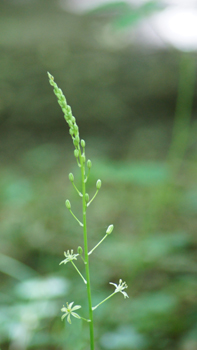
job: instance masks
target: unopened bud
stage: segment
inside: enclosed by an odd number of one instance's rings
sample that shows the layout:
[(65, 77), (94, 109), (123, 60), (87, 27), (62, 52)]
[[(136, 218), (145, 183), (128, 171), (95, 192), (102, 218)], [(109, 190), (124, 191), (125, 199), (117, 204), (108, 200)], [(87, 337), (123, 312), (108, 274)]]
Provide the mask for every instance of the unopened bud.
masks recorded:
[(72, 183), (74, 180), (74, 175), (71, 173), (69, 173), (69, 179)]
[(83, 155), (82, 153), (81, 158), (83, 162), (84, 164), (86, 159), (84, 153)]
[(81, 141), (81, 145), (84, 149), (85, 145), (85, 140), (82, 139)]
[(70, 127), (69, 132), (72, 137), (74, 134), (73, 128), (72, 130)]
[(87, 204), (89, 201), (89, 194), (87, 192), (85, 195), (85, 200)]
[(71, 209), (71, 204), (69, 200), (67, 199), (65, 202), (65, 204), (67, 208), (67, 209)]
[(92, 167), (92, 163), (91, 160), (88, 159), (87, 162), (87, 167), (90, 169)]
[(111, 234), (114, 228), (114, 225), (112, 224), (110, 225), (109, 225), (106, 231), (106, 234)]
[(77, 159), (79, 156), (79, 152), (76, 148), (74, 151), (74, 155)]
[(75, 147), (78, 147), (79, 143), (79, 138), (77, 134), (73, 140), (73, 143)]
[(83, 250), (81, 246), (80, 247), (79, 245), (77, 250), (79, 255), (82, 255), (83, 254)]
[(72, 113), (71, 108), (68, 104), (66, 108), (67, 112), (68, 113)]
[(73, 127), (73, 128), (76, 134), (78, 131), (78, 127), (75, 123)]
[(99, 190), (101, 187), (102, 182), (101, 181), (99, 178), (96, 183), (96, 188)]

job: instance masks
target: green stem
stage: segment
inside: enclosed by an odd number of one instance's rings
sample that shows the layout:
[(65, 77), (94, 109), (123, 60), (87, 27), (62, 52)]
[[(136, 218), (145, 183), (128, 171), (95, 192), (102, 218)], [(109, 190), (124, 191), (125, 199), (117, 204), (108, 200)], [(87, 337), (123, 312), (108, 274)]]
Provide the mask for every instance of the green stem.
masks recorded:
[(98, 193), (98, 189), (92, 198), (87, 204), (88, 207), (95, 198)]
[(182, 53), (181, 55), (179, 76), (178, 91), (176, 107), (174, 124), (173, 129), (172, 140), (168, 156), (168, 160), (174, 169), (175, 173), (179, 169), (184, 156), (187, 149), (190, 129), (191, 116), (192, 112), (192, 106), (194, 95), (195, 82), (196, 76), (195, 72), (196, 68), (196, 63), (195, 59), (191, 54), (187, 53)]
[(83, 225), (81, 221), (75, 216), (71, 209), (69, 209), (69, 210), (71, 214), (79, 224), (82, 228), (83, 226)]
[(104, 240), (108, 235), (107, 233), (95, 246), (88, 254), (88, 255), (92, 254), (92, 253)]
[(78, 269), (77, 267), (71, 259), (71, 262), (74, 267), (80, 276), (83, 280), (86, 285), (87, 283), (87, 282), (81, 273)]
[(83, 196), (81, 192), (79, 191), (73, 181), (72, 184), (75, 189), (81, 198)]
[(89, 308), (89, 316), (90, 324), (89, 322), (90, 338), (90, 350), (94, 350), (94, 338), (93, 317), (92, 305), (91, 294), (90, 276), (89, 267), (88, 248), (87, 229), (86, 216), (86, 212), (87, 204), (85, 200), (86, 189), (85, 178), (85, 166), (83, 161), (81, 157), (81, 152), (80, 150), (79, 159), (80, 157), (81, 171), (82, 189), (83, 199), (82, 197), (83, 211), (83, 224), (84, 244), (84, 254), (85, 262), (87, 286), (87, 292)]
[(89, 322), (91, 321), (82, 317), (79, 318), (87, 322)]
[(171, 201), (173, 197), (173, 188), (169, 185), (176, 182), (177, 175), (180, 169), (186, 153), (191, 129), (192, 105), (194, 98), (196, 74), (196, 61), (195, 56), (187, 52), (185, 53), (181, 53), (180, 59), (178, 88), (176, 106), (174, 124), (173, 123), (172, 139), (167, 158), (167, 164), (169, 167), (171, 177), (164, 184), (159, 187), (155, 186), (155, 191), (151, 194), (150, 203), (147, 213), (144, 219), (144, 223), (143, 232), (152, 232), (157, 229), (159, 222), (166, 207)]
[(98, 304), (91, 309), (94, 310), (99, 306), (109, 299), (110, 298), (118, 292), (114, 292), (106, 298)]

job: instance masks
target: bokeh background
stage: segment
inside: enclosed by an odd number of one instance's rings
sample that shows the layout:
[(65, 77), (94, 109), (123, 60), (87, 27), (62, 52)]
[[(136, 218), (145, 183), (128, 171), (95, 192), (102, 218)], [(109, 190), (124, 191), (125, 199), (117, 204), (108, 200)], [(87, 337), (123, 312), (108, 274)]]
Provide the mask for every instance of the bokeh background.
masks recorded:
[[(88, 185), (89, 194), (94, 195), (96, 179), (102, 179), (102, 188), (89, 209), (88, 216), (89, 247), (93, 247), (103, 236), (108, 225), (113, 223), (115, 227), (113, 232), (91, 257), (91, 272), (93, 304), (97, 303), (114, 291), (109, 282), (127, 281), (129, 298), (125, 300), (119, 293), (95, 311), (95, 334), (97, 350), (195, 350), (197, 346), (196, 274), (197, 270), (196, 251), (197, 205), (197, 113), (196, 92), (197, 6), (196, 1), (143, 1), (33, 0), (0, 0), (0, 134), (1, 140), (0, 207), (0, 346), (1, 350), (68, 350), (88, 350), (88, 325), (74, 318), (72, 326), (61, 320), (61, 307), (67, 301), (82, 305), (83, 317), (87, 315), (86, 289), (71, 265), (59, 266), (64, 250), (75, 249), (82, 244), (82, 231), (65, 207), (65, 199), (70, 198), (75, 215), (81, 217), (81, 204), (68, 179), (68, 173), (72, 171), (80, 187), (80, 177), (73, 154), (73, 147), (64, 118), (48, 81), (46, 71), (50, 72), (64, 92), (78, 122), (81, 137), (86, 140), (86, 154), (93, 164)], [(83, 265), (79, 260), (78, 266), (83, 272)]]

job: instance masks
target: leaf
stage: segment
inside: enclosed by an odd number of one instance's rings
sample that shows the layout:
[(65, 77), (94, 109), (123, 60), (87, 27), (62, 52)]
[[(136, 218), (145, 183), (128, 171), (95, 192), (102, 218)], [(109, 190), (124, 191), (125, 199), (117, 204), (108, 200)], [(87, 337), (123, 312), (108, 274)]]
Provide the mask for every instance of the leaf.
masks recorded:
[(127, 2), (123, 1), (118, 1), (120, 2), (112, 2), (101, 4), (101, 5), (96, 7), (93, 9), (88, 11), (89, 14), (101, 14), (114, 13), (114, 11), (120, 11), (124, 10), (125, 11), (129, 9), (130, 9), (130, 7)]

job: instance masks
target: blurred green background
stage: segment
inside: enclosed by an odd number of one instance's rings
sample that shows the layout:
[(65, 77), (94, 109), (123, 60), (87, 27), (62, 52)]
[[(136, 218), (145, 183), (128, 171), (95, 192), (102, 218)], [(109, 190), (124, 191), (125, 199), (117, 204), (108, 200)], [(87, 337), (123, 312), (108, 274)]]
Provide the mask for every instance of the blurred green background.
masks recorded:
[[(93, 161), (88, 191), (94, 195), (96, 179), (100, 178), (103, 184), (99, 194), (89, 209), (88, 216), (89, 248), (93, 247), (103, 236), (108, 225), (113, 223), (115, 227), (113, 232), (91, 257), (91, 277), (94, 306), (113, 291), (108, 282), (118, 283), (119, 277), (127, 282), (129, 298), (125, 301), (120, 293), (95, 311), (95, 322), (96, 350), (161, 350), (195, 350), (197, 346), (196, 274), (197, 270), (196, 249), (197, 205), (197, 142), (195, 67), (196, 53), (183, 53), (171, 48), (154, 49), (128, 40), (126, 33), (132, 33), (138, 23), (155, 11), (161, 11), (158, 0), (143, 4), (138, 9), (122, 2), (81, 14), (72, 13), (61, 9), (61, 1), (6, 1), (0, 0), (0, 129), (1, 143), (0, 204), (1, 208), (0, 238), (0, 350), (68, 350), (88, 350), (88, 325), (74, 318), (72, 327), (61, 320), (61, 307), (67, 301), (82, 305), (85, 318), (87, 313), (86, 289), (71, 265), (59, 266), (64, 250), (75, 249), (82, 244), (82, 231), (63, 204), (68, 197), (77, 216), (81, 217), (81, 204), (68, 179), (68, 173), (72, 171), (79, 185), (80, 178), (73, 154), (73, 147), (64, 118), (49, 84), (46, 72), (50, 72), (64, 92), (78, 122), (81, 137), (86, 140), (86, 154)], [(79, 261), (79, 269), (84, 269)]]

